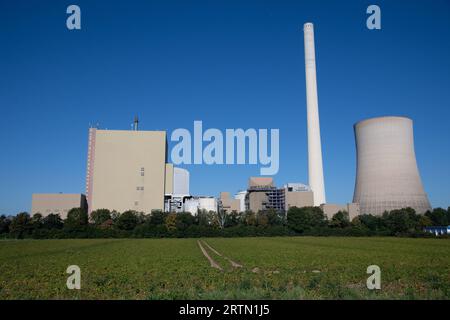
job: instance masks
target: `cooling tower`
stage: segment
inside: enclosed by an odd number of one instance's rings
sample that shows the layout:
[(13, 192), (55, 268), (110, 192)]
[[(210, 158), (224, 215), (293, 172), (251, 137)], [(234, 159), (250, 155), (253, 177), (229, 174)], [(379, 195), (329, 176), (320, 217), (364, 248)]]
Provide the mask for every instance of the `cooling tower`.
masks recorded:
[(422, 185), (415, 157), (413, 133), (413, 122), (410, 118), (389, 116), (364, 120), (355, 124), (354, 128), (357, 154), (357, 167), (355, 187), (353, 202), (360, 203), (360, 213), (365, 214), (381, 215), (385, 211), (410, 207), (415, 209), (417, 213), (423, 213), (431, 209), (429, 201)]
[(314, 35), (314, 28), (312, 23), (304, 23), (304, 39), (305, 61), (306, 86), (307, 106), (308, 159), (308, 176), (309, 184), (313, 192), (314, 201), (314, 205), (318, 206), (325, 203), (325, 193), (323, 171), (321, 143), (319, 117), (316, 72), (315, 50)]

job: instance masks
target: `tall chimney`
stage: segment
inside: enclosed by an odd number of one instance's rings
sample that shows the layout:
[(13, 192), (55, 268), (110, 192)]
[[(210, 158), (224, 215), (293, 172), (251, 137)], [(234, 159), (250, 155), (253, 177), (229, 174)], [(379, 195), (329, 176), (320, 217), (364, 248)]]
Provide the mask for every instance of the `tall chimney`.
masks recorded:
[(325, 197), (322, 157), (319, 119), (316, 74), (315, 49), (314, 38), (314, 29), (312, 23), (304, 23), (304, 30), (305, 62), (306, 84), (307, 108), (308, 157), (308, 167), (309, 183), (314, 195), (314, 205), (318, 206), (326, 202)]
[(134, 117), (133, 129), (134, 131), (138, 131), (138, 125), (139, 121), (137, 116)]

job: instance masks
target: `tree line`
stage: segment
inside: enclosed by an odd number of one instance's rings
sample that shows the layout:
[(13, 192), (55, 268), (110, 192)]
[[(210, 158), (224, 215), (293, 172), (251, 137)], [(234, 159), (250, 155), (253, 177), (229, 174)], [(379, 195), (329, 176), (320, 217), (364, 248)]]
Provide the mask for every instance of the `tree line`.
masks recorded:
[(0, 216), (0, 238), (27, 238), (41, 239), (52, 238), (124, 238), (128, 237), (145, 238), (174, 237), (202, 237), (283, 236), (303, 235), (322, 236), (427, 236), (423, 229), (428, 226), (443, 226), (450, 225), (450, 206), (447, 210), (440, 208), (436, 208), (422, 215), (415, 213), (414, 209), (407, 208), (386, 212), (380, 216), (365, 214), (360, 215), (350, 220), (347, 212), (341, 210), (328, 220), (320, 207), (292, 207), (284, 215), (272, 210), (255, 212), (233, 212), (229, 214), (201, 211), (195, 216), (188, 212), (176, 213), (167, 213), (160, 211), (152, 211), (150, 215), (130, 210), (122, 213), (105, 209), (94, 210), (89, 217), (86, 211), (80, 208), (71, 209), (64, 220), (57, 214), (50, 214), (45, 217), (41, 214), (37, 213), (32, 216), (25, 212), (10, 217)]

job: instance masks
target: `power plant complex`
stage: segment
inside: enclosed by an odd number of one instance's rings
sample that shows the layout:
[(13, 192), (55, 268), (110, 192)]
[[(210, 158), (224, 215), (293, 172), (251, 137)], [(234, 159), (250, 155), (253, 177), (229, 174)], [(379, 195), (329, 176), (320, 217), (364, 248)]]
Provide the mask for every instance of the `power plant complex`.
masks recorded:
[(304, 36), (308, 151), (308, 175), (309, 185), (298, 183), (288, 183), (280, 187), (276, 187), (271, 177), (250, 177), (247, 189), (239, 192), (233, 197), (227, 192), (221, 192), (218, 198), (211, 196), (195, 196), (190, 193), (190, 175), (186, 169), (174, 167), (167, 159), (167, 137), (165, 131), (138, 131), (138, 119), (135, 118), (133, 130), (101, 130), (97, 128), (89, 128), (86, 182), (86, 200), (83, 195), (45, 194), (33, 194), (32, 214), (39, 212), (44, 215), (57, 212), (64, 214), (75, 204), (80, 207), (87, 206), (89, 212), (99, 209), (109, 209), (121, 212), (131, 210), (147, 213), (157, 210), (168, 212), (190, 212), (195, 215), (199, 210), (230, 212), (273, 210), (283, 214), (293, 207), (319, 206), (330, 219), (337, 211), (347, 211), (351, 219), (360, 214), (382, 215), (385, 211), (410, 207), (418, 213), (423, 213), (432, 208), (422, 185), (415, 156), (412, 121), (410, 118), (389, 116), (364, 120), (354, 124), (357, 160), (355, 189), (352, 203), (340, 204), (326, 203), (318, 103), (314, 32), (313, 23), (305, 23), (303, 28)]

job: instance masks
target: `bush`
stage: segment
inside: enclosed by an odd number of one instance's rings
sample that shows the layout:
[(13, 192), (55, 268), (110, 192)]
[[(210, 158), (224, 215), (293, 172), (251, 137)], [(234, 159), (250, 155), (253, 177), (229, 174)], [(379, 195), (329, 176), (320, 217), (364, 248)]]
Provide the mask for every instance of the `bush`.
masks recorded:
[(120, 214), (116, 222), (116, 225), (118, 229), (123, 230), (128, 230), (128, 231), (132, 230), (137, 226), (138, 222), (138, 217), (136, 212), (132, 210), (128, 210), (130, 211), (125, 211), (124, 213)]
[(322, 236), (391, 236), (414, 237), (435, 237), (423, 231), (424, 227), (431, 225), (443, 224), (448, 221), (448, 211), (438, 208), (423, 215), (416, 214), (412, 208), (406, 208), (385, 213), (381, 216), (376, 216), (365, 214), (356, 217), (350, 222), (347, 213), (343, 211), (336, 213), (329, 222), (319, 207), (306, 207), (302, 208), (292, 207), (287, 213), (286, 218), (273, 210), (261, 211), (257, 213), (249, 211), (243, 213), (233, 212), (225, 217), (223, 225), (219, 224), (218, 213), (202, 211), (193, 217), (189, 212), (177, 213), (165, 213), (161, 211), (154, 211), (149, 215), (130, 210), (122, 213), (101, 209), (92, 212), (90, 225), (85, 211), (79, 208), (75, 208), (69, 211), (67, 219), (63, 221), (58, 214), (50, 214), (44, 217), (40, 214), (36, 214), (31, 218), (28, 213), (23, 212), (12, 218), (0, 216), (0, 238), (31, 238), (38, 239), (69, 238), (121, 238), (132, 237), (136, 238), (189, 237), (195, 238), (202, 237), (290, 236), (297, 235)]
[(289, 227), (293, 230), (297, 232), (302, 233), (309, 231), (315, 228), (325, 227), (327, 223), (326, 218), (321, 208), (317, 207), (302, 207), (304, 208), (290, 207), (287, 213), (287, 223)]

